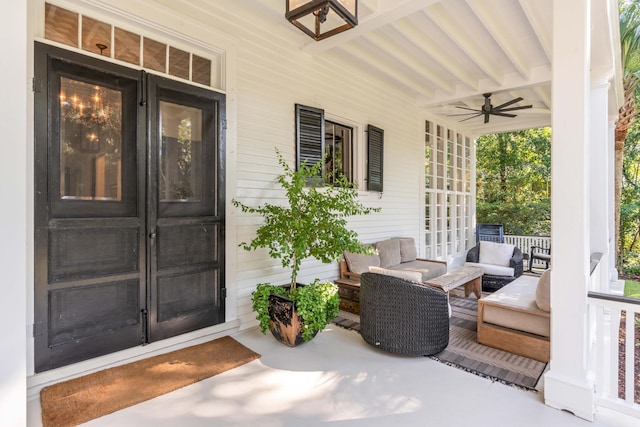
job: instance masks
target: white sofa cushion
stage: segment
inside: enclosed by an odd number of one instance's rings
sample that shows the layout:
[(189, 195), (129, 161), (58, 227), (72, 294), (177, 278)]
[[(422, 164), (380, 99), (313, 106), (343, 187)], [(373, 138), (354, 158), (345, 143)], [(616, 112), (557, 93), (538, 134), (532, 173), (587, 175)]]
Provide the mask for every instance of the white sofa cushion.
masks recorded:
[(400, 246), (401, 263), (409, 262), (411, 261), (415, 261), (417, 257), (417, 251), (414, 238), (398, 238)]
[(550, 302), (550, 270), (545, 270), (539, 279), (537, 284), (535, 297), (538, 308), (549, 313), (551, 309)]
[(380, 267), (385, 268), (397, 265), (401, 263), (400, 242), (398, 238), (394, 238), (382, 241), (381, 241), (374, 244), (375, 249), (376, 249), (380, 258)]
[(422, 282), (441, 275), (447, 273), (447, 264), (423, 260), (416, 260), (414, 261), (404, 262), (398, 265), (389, 267), (393, 270), (412, 271), (422, 273)]
[(370, 266), (380, 266), (380, 258), (376, 255), (360, 254), (344, 251), (343, 255), (347, 264), (349, 271), (354, 273), (361, 274), (368, 271)]
[(550, 329), (549, 318), (534, 314), (544, 312), (537, 307), (535, 296), (538, 278), (526, 275), (522, 275), (514, 281), (488, 296), (481, 298), (486, 302), (484, 306), (483, 321), (489, 323), (546, 337), (550, 337)]
[(408, 281), (417, 283), (421, 283), (422, 279), (422, 274), (419, 272), (410, 271), (402, 270), (391, 270), (379, 267), (371, 266), (369, 268), (369, 272), (379, 274), (391, 276), (400, 278)]
[(483, 268), (484, 272), (483, 274), (499, 276), (506, 276), (513, 277), (515, 273), (515, 269), (511, 267), (507, 267), (499, 265), (478, 263), (466, 262), (465, 265), (473, 266)]
[(484, 264), (490, 264), (509, 267), (510, 263), (510, 259), (512, 258), (515, 246), (510, 244), (492, 242), (488, 241), (480, 241), (479, 254), (479, 263)]

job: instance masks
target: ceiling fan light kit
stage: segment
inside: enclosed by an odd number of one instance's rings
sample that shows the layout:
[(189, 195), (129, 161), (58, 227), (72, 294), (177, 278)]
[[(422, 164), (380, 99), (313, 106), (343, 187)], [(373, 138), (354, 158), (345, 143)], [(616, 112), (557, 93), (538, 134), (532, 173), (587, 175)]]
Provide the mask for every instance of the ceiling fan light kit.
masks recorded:
[(509, 107), (523, 100), (523, 97), (518, 97), (497, 106), (494, 106), (491, 102), (491, 93), (485, 93), (483, 95), (485, 99), (484, 103), (480, 109), (476, 109), (462, 106), (456, 106), (456, 108), (472, 111), (474, 112), (472, 113), (453, 114), (448, 116), (459, 116), (470, 115), (472, 116), (459, 121), (463, 122), (477, 117), (484, 116), (484, 124), (489, 123), (490, 115), (513, 118), (517, 117), (517, 115), (510, 112), (514, 111), (532, 108), (532, 105), (519, 106)]

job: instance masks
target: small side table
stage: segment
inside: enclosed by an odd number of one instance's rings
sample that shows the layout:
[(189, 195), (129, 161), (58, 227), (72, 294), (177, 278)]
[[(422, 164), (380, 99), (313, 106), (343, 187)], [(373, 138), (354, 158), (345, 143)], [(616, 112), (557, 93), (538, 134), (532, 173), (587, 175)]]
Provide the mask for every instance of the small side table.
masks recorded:
[(359, 297), (360, 287), (360, 280), (350, 279), (338, 279), (333, 282), (338, 286), (338, 293), (340, 297), (340, 309), (349, 312), (360, 315)]

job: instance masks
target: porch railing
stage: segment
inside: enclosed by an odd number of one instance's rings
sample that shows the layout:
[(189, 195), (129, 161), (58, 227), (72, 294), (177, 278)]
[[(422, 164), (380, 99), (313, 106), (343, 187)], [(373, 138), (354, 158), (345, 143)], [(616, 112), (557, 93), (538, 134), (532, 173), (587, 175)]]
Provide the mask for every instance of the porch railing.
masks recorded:
[[(635, 379), (640, 373), (635, 370), (636, 359), (635, 354), (635, 348), (640, 345), (640, 336), (636, 332), (640, 326), (636, 326), (640, 321), (640, 300), (613, 294), (594, 291), (603, 288), (599, 282), (603, 277), (598, 263), (592, 272), (591, 277), (590, 289), (595, 289), (588, 293), (588, 297), (591, 338), (590, 342), (592, 359), (591, 365), (595, 373), (596, 381), (596, 393), (599, 406), (607, 407), (616, 411), (640, 418), (640, 405), (634, 395), (640, 396), (640, 390), (636, 390)], [(620, 349), (624, 349), (624, 363), (620, 358)], [(624, 383), (624, 393), (620, 385)]]
[[(547, 249), (550, 247), (551, 241), (550, 237), (534, 236), (505, 235), (504, 235), (505, 243), (513, 244), (520, 249), (528, 262), (531, 246), (536, 246), (541, 247)], [(546, 265), (538, 260), (536, 260), (533, 266), (534, 267), (542, 268)], [(527, 266), (528, 269), (528, 263)]]

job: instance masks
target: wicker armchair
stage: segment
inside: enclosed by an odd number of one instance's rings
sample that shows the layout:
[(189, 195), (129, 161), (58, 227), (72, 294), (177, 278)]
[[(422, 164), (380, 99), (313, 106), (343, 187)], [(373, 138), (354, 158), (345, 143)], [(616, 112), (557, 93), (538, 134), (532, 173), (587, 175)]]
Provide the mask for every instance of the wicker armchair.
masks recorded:
[(435, 354), (447, 347), (449, 340), (449, 312), (446, 294), (439, 289), (411, 282), (396, 277), (366, 272), (360, 276), (360, 334), (366, 342), (382, 350), (398, 354), (418, 356)]
[[(514, 269), (514, 276), (505, 276), (485, 274), (482, 277), (482, 291), (493, 292), (501, 288), (523, 274), (523, 256), (521, 250), (515, 246), (512, 258), (510, 259), (509, 266)], [(475, 246), (467, 252), (466, 262), (479, 263), (479, 246)]]

